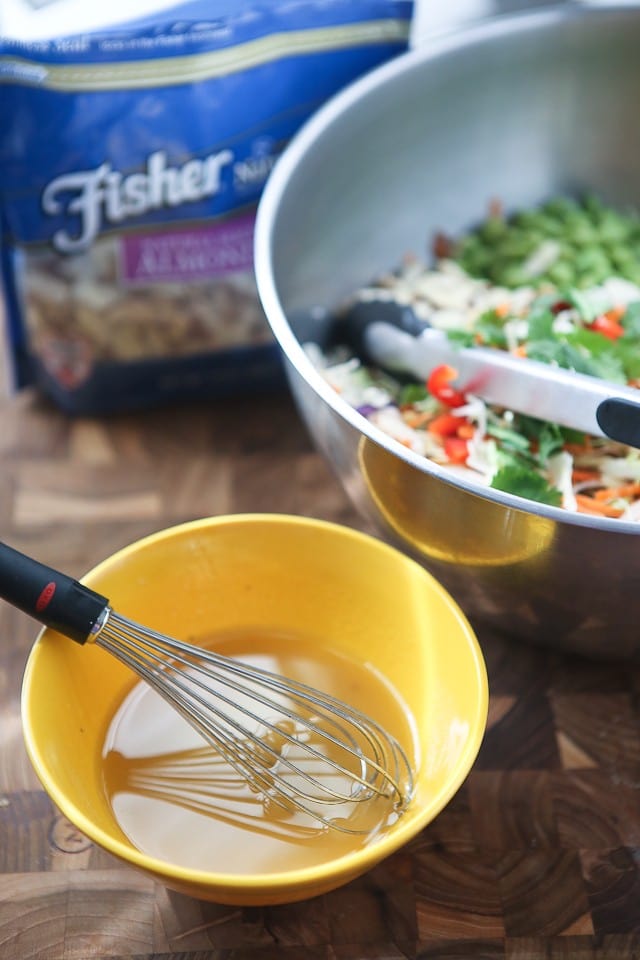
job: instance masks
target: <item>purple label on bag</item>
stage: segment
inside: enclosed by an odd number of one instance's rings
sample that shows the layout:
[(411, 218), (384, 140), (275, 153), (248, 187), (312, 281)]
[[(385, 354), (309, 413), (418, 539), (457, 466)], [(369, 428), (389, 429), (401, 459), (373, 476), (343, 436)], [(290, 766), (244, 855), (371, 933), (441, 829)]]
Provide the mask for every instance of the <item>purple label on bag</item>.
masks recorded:
[(167, 282), (188, 282), (253, 269), (253, 242), (255, 215), (251, 213), (220, 224), (180, 230), (144, 232), (122, 236), (120, 250), (122, 282), (132, 285)]

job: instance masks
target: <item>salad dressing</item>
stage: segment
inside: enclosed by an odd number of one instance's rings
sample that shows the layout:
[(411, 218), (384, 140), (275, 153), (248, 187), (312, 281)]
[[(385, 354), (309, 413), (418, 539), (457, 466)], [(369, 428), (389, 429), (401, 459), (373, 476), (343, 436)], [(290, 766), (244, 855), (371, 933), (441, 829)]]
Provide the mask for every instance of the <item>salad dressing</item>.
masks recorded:
[[(306, 814), (287, 809), (252, 790), (216, 751), (204, 742), (185, 720), (145, 683), (137, 683), (122, 702), (107, 732), (103, 754), (103, 781), (116, 821), (129, 840), (143, 853), (183, 867), (234, 874), (277, 873), (308, 867), (338, 857), (374, 841), (397, 817), (391, 800), (381, 798), (344, 810), (350, 827), (367, 831), (364, 835), (347, 835), (320, 825)], [(413, 760), (415, 754), (410, 715), (397, 694), (375, 670), (328, 650), (306, 652), (303, 641), (283, 635), (249, 633), (218, 636), (205, 645), (241, 661), (310, 684), (369, 713), (398, 740)]]

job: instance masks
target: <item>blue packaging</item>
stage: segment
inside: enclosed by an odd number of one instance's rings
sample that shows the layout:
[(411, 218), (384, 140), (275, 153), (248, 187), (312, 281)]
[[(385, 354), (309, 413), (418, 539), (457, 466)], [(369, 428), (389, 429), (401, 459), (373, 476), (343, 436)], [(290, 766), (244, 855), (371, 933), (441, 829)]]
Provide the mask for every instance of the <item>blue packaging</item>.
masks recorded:
[(42, 40), (0, 39), (0, 250), (7, 333), (15, 387), (35, 384), (69, 414), (102, 414), (154, 405), (171, 400), (269, 389), (283, 382), (280, 358), (257, 298), (252, 263), (254, 212), (269, 172), (292, 135), (325, 100), (363, 73), (407, 49), (413, 5), (405, 0), (331, 0), (242, 3), (195, 1), (100, 32)]

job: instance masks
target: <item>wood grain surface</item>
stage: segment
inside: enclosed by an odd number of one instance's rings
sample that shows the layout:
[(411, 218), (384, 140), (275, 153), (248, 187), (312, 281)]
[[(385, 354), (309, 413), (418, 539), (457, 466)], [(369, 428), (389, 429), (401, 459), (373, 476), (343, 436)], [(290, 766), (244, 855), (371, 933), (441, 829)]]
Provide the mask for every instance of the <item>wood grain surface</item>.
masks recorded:
[[(560, 657), (476, 627), (488, 664), (491, 694), (489, 727), (475, 767), (450, 805), (414, 842), (360, 879), (326, 896), (289, 906), (241, 909), (199, 902), (171, 892), (95, 847), (60, 815), (34, 776), (23, 747), (19, 705), (22, 670), (37, 631), (32, 621), (0, 602), (0, 960), (354, 960), (410, 958), (461, 960), (629, 960), (640, 957), (640, 669)], [(287, 395), (203, 404), (97, 421), (66, 418), (30, 394), (0, 400), (0, 538), (77, 576), (119, 547), (164, 526), (202, 516), (241, 511), (279, 511), (323, 517), (364, 529), (326, 465), (315, 453)]]

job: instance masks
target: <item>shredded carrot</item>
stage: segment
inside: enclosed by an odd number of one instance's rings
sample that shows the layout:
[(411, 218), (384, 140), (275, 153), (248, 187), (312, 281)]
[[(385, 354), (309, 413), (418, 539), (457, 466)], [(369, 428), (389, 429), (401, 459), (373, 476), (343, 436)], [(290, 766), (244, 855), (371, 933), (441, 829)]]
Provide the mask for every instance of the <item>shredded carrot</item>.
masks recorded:
[(597, 481), (601, 478), (599, 472), (593, 469), (581, 468), (575, 468), (572, 472), (572, 479), (573, 483), (578, 483), (588, 481)]
[(496, 316), (500, 318), (504, 318), (509, 315), (510, 309), (509, 304), (505, 302), (497, 305), (494, 309)]
[(617, 322), (623, 317), (625, 313), (627, 308), (619, 305), (607, 311), (605, 315), (612, 321)]
[(521, 344), (513, 350), (513, 355), (524, 358), (527, 356), (527, 350), (525, 344)]
[(598, 501), (608, 501), (619, 497), (630, 498), (636, 498), (640, 497), (640, 483), (631, 483), (615, 487), (603, 488), (596, 491), (593, 495)]
[(576, 501), (579, 513), (580, 512), (609, 517), (620, 517), (624, 511), (622, 509), (616, 508), (593, 498), (582, 494), (576, 494)]
[(584, 442), (579, 444), (575, 443), (569, 443), (565, 444), (565, 450), (575, 456), (591, 452), (593, 448), (590, 436), (585, 435)]
[(457, 436), (461, 438), (468, 439), (472, 439), (475, 433), (475, 429), (474, 424), (462, 422), (456, 432)]
[(577, 512), (591, 515), (602, 516), (602, 513), (598, 510), (592, 507), (585, 502), (576, 500), (576, 506)]

